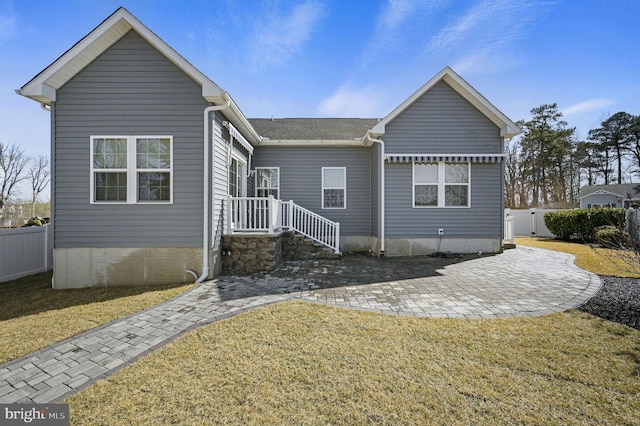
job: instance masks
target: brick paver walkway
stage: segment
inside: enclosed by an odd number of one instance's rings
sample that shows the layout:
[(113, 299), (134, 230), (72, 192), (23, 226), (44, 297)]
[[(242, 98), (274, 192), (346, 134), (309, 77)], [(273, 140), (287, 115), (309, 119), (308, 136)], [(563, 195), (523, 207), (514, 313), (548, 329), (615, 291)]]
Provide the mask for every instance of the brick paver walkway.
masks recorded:
[(440, 259), (425, 257), (376, 259), (363, 256), (345, 256), (342, 260), (289, 262), (276, 271), (244, 277), (224, 276), (202, 284), (172, 300), (89, 331), (0, 366), (0, 403), (40, 403), (55, 402), (126, 366), (172, 341), (190, 330), (257, 307), (288, 300), (296, 299), (390, 314), (432, 317), (487, 317), (533, 316), (561, 311), (578, 306), (593, 296), (600, 287), (600, 277), (577, 268), (573, 263), (573, 256), (564, 253), (521, 247), (495, 256)]

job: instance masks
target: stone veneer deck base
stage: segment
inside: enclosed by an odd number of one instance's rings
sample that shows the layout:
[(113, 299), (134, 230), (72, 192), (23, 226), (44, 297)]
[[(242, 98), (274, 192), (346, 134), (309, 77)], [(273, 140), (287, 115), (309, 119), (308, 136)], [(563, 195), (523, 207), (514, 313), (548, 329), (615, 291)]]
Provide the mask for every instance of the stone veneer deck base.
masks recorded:
[(223, 273), (239, 275), (274, 270), (279, 263), (283, 260), (329, 259), (341, 256), (329, 249), (291, 231), (283, 231), (273, 234), (242, 233), (223, 235), (221, 255)]

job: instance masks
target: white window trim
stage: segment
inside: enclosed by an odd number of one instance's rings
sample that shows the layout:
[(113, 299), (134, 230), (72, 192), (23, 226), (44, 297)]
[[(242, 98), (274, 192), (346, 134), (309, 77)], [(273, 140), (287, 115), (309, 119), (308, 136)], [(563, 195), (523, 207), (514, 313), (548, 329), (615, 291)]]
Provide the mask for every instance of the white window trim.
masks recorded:
[[(321, 187), (321, 201), (322, 209), (331, 210), (343, 210), (347, 208), (347, 178), (346, 167), (321, 167), (321, 178), (322, 182)], [(344, 203), (343, 207), (326, 207), (324, 193), (325, 189), (340, 189), (344, 190)], [(324, 178), (324, 170), (343, 170), (344, 178), (344, 187), (325, 187)]]
[[(161, 205), (173, 204), (174, 179), (173, 166), (174, 162), (173, 145), (173, 135), (90, 135), (90, 204), (103, 205), (128, 205), (135, 204), (154, 205), (163, 204)], [(136, 161), (137, 156), (136, 147), (136, 140), (145, 138), (154, 139), (169, 139), (170, 145), (170, 167), (167, 169), (138, 169)], [(127, 169), (94, 169), (94, 139), (127, 139)], [(106, 170), (116, 172), (127, 172), (127, 201), (95, 201), (95, 171), (105, 171)], [(138, 201), (138, 172), (155, 172), (159, 170), (170, 175), (170, 199), (167, 201)]]
[[(277, 196), (273, 198), (279, 199), (280, 195), (280, 167), (255, 167), (255, 176), (254, 189), (254, 193), (257, 198), (259, 189), (268, 190), (277, 190)], [(258, 170), (277, 170), (277, 187), (258, 187)]]
[[(471, 162), (462, 162), (468, 164), (468, 177), (466, 185), (468, 189), (467, 192), (467, 205), (463, 206), (445, 206), (445, 186), (447, 185), (445, 182), (445, 165), (448, 163), (461, 163), (459, 162), (447, 162), (442, 161), (438, 162), (438, 182), (429, 184), (425, 183), (416, 183), (415, 178), (415, 166), (424, 163), (412, 162), (412, 207), (419, 209), (467, 209), (471, 207)], [(437, 185), (438, 191), (438, 206), (426, 206), (416, 205), (415, 194), (415, 189), (416, 185)], [(453, 185), (457, 185), (461, 186), (466, 184), (450, 184)]]

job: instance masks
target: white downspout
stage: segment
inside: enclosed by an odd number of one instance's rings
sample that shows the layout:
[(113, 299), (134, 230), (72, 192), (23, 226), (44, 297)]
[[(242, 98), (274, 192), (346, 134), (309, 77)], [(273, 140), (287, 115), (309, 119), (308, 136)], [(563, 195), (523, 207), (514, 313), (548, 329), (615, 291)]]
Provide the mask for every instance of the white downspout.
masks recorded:
[(380, 175), (379, 182), (381, 189), (381, 201), (380, 206), (381, 210), (380, 215), (380, 229), (381, 239), (380, 256), (383, 257), (385, 253), (385, 171), (384, 169), (385, 145), (383, 140), (378, 138), (372, 138), (369, 132), (366, 133), (366, 139), (374, 143), (379, 143), (381, 148), (380, 156), (379, 161), (379, 171)]
[[(226, 109), (230, 106), (230, 100), (227, 96), (226, 102), (221, 105), (214, 105), (206, 107), (203, 112), (204, 120), (204, 178), (203, 182), (204, 186), (203, 193), (203, 267), (202, 274), (198, 278), (196, 273), (190, 269), (186, 271), (197, 277), (196, 282), (200, 283), (207, 279), (209, 274), (209, 269), (208, 265), (209, 259), (208, 253), (209, 245), (209, 186), (209, 174), (210, 170), (209, 155), (209, 114), (214, 111), (218, 111)], [(215, 163), (215, 146), (213, 146), (211, 164)], [(212, 183), (212, 190), (215, 195), (215, 176), (213, 176)]]

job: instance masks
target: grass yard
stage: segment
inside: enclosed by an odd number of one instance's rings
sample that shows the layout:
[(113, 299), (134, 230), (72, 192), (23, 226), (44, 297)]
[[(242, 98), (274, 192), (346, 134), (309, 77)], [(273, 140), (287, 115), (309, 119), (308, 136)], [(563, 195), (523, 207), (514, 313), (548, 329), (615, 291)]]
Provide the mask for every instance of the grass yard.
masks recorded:
[(84, 425), (175, 424), (196, 425), (213, 424), (236, 425), (289, 424), (443, 424), (559, 424), (574, 425), (597, 424), (636, 425), (640, 416), (640, 331), (576, 311), (542, 317), (490, 320), (420, 319), (384, 315), (299, 302), (288, 302), (256, 310), (198, 329), (142, 360), (64, 401), (70, 404), (72, 424)]
[(572, 254), (576, 256), (575, 264), (581, 268), (599, 275), (640, 278), (640, 265), (634, 267), (627, 264), (626, 261), (633, 260), (638, 260), (621, 255), (621, 252), (614, 250), (602, 248), (593, 248), (589, 245), (546, 238), (525, 238), (515, 238), (516, 245), (529, 246), (565, 252)]
[[(636, 425), (640, 416), (640, 331), (578, 311), (528, 318), (468, 320), (398, 317), (300, 302), (287, 302), (254, 310), (196, 330), (68, 399), (72, 425), (250, 424), (566, 424), (570, 425), (599, 424)], [(49, 287), (50, 274), (43, 274), (0, 285), (0, 363), (173, 297), (192, 286), (101, 288), (53, 291)], [(519, 239), (516, 243), (573, 252), (579, 266), (599, 274), (614, 274), (607, 256), (586, 246), (541, 239)]]
[(189, 289), (192, 285), (136, 286), (57, 290), (51, 289), (51, 272), (29, 276), (0, 284), (0, 360), (1, 364), (90, 329), (152, 306), (167, 300)]

